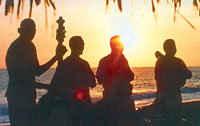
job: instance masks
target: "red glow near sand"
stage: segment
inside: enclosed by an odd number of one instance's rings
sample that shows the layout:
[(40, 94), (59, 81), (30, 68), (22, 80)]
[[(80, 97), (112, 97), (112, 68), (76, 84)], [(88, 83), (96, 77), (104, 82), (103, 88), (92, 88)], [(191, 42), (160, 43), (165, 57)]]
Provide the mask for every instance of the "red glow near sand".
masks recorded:
[(81, 89), (78, 89), (76, 92), (76, 98), (79, 100), (83, 100), (86, 94), (85, 95), (85, 90)]

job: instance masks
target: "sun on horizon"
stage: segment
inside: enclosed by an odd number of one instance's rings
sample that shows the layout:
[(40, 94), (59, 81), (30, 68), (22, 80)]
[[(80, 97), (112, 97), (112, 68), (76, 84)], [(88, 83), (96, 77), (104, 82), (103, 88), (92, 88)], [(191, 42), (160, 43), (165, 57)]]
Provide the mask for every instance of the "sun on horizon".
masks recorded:
[[(154, 55), (155, 51), (161, 51), (163, 54), (163, 42), (167, 39), (171, 38), (175, 40), (178, 50), (176, 56), (182, 58), (185, 62), (187, 66), (200, 66), (199, 50), (200, 44), (199, 31), (200, 27), (199, 24), (200, 18), (194, 13), (194, 9), (191, 2), (187, 1), (182, 1), (181, 6), (183, 6), (177, 10), (191, 23), (195, 26), (196, 30), (193, 29), (180, 14), (176, 14), (176, 20), (174, 23), (174, 9), (164, 1), (161, 1), (156, 8), (155, 13), (152, 13), (152, 5), (151, 1), (134, 1), (134, 3), (122, 1), (123, 12), (121, 13), (116, 3), (110, 2), (106, 10), (106, 5), (105, 1), (88, 0), (84, 2), (79, 0), (67, 1), (61, 0), (63, 1), (55, 1), (56, 11), (51, 7), (47, 9), (47, 19), (45, 15), (45, 7), (42, 2), (40, 7), (33, 4), (33, 8), (31, 18), (36, 22), (37, 28), (37, 32), (33, 41), (37, 49), (37, 53), (40, 64), (43, 64), (55, 55), (55, 50), (57, 43), (55, 37), (57, 26), (56, 21), (60, 15), (67, 21), (64, 23), (67, 32), (64, 44), (69, 50), (64, 57), (66, 57), (70, 54), (70, 50), (68, 44), (69, 39), (73, 36), (78, 35), (82, 36), (85, 43), (85, 48), (81, 57), (88, 61), (91, 67), (97, 67), (100, 59), (110, 53), (110, 49), (109, 42), (111, 37), (115, 35), (120, 35), (122, 40), (124, 43), (124, 53), (131, 67), (152, 67), (155, 65), (156, 59)], [(24, 9), (20, 12), (20, 16), (16, 21), (16, 13), (10, 14), (5, 17), (4, 14), (4, 7), (0, 5), (0, 20), (1, 18), (0, 26), (1, 28), (0, 33), (2, 37), (0, 39), (0, 68), (6, 68), (5, 62), (5, 58), (7, 50), (12, 41), (14, 41), (18, 36), (17, 30), (21, 21), (25, 18), (29, 17), (29, 3), (26, 1), (24, 5)], [(2, 1), (1, 5), (5, 5), (5, 1)], [(17, 7), (13, 11), (17, 13)], [(56, 68), (57, 64), (52, 67)], [(14, 0), (16, 4), (17, 0)]]

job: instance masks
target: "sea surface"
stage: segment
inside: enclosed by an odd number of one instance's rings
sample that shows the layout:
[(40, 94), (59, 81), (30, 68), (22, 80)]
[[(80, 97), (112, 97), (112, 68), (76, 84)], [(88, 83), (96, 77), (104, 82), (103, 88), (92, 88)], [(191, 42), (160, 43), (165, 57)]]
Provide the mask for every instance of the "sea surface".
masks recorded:
[[(132, 94), (131, 98), (135, 100), (136, 107), (142, 107), (150, 104), (154, 101), (156, 93), (156, 83), (154, 79), (154, 68), (152, 67), (135, 67), (131, 69), (135, 74), (135, 78), (131, 83), (133, 86)], [(200, 67), (192, 67), (188, 68), (192, 71), (193, 77), (189, 80), (187, 80), (186, 85), (181, 89), (183, 102), (200, 100)], [(7, 124), (9, 123), (8, 112), (8, 108), (7, 101), (5, 97), (5, 94), (8, 82), (8, 74), (6, 69), (0, 69), (0, 125), (3, 124)], [(92, 99), (93, 102), (98, 102), (102, 97), (102, 90), (103, 92), (102, 86), (98, 84), (95, 88), (91, 89), (90, 92)], [(40, 82), (49, 84), (52, 78), (55, 71), (55, 69), (50, 69), (42, 75), (41, 76), (36, 78), (37, 81)], [(37, 90), (37, 100), (43, 95), (46, 93), (46, 90), (40, 89), (41, 90)], [(96, 70), (96, 68), (95, 67), (93, 70), (94, 74)]]

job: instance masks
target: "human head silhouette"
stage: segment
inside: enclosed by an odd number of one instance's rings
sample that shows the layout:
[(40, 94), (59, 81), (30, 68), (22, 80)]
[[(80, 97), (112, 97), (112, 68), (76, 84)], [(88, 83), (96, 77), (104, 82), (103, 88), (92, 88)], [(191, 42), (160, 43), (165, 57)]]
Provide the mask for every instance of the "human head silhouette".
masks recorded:
[(21, 38), (27, 40), (27, 41), (31, 41), (34, 37), (36, 32), (36, 25), (34, 21), (31, 19), (27, 18), (23, 20), (20, 25), (20, 28), (18, 28), (18, 32), (19, 32)]
[(168, 39), (164, 42), (163, 47), (163, 48), (166, 54), (166, 56), (171, 56), (171, 57), (175, 56), (177, 49), (176, 48), (175, 41), (172, 39)]
[(123, 50), (123, 44), (120, 39), (120, 36), (118, 35), (114, 36), (110, 39), (110, 44), (111, 50), (112, 52), (110, 53), (114, 54), (118, 54), (118, 55), (122, 54)]
[(82, 54), (84, 49), (84, 42), (81, 36), (74, 36), (70, 38), (69, 43), (69, 44), (71, 51), (72, 54), (78, 55), (78, 56)]

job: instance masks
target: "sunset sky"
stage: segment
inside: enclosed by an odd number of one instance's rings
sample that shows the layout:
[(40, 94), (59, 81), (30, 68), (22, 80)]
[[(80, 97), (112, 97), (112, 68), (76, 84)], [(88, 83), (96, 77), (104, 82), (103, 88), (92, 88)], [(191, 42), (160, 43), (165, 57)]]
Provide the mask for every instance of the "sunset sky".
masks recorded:
[[(110, 53), (109, 40), (113, 35), (120, 35), (125, 38), (124, 47), (124, 53), (131, 67), (151, 67), (155, 65), (156, 59), (153, 53), (158, 50), (164, 53), (162, 47), (163, 43), (166, 39), (171, 38), (175, 40), (177, 47), (177, 55), (175, 56), (182, 58), (185, 62), (187, 66), (200, 66), (200, 16), (195, 12), (192, 4), (192, 0), (182, 1), (182, 6), (179, 11), (196, 27), (196, 31), (178, 15), (177, 15), (175, 24), (173, 21), (174, 13), (174, 9), (168, 5), (167, 5), (165, 0), (161, 1), (158, 7), (156, 3), (156, 10), (157, 20), (155, 20), (154, 15), (151, 10), (151, 5), (150, 0), (148, 0), (144, 3), (145, 0), (134, 0), (133, 9), (131, 6), (131, 1), (123, 0), (123, 14), (118, 10), (117, 3), (111, 2), (107, 11), (106, 10), (105, 0), (55, 0), (55, 4), (57, 9), (54, 13), (52, 7), (48, 7), (48, 26), (45, 25), (45, 12), (43, 2), (39, 7), (34, 4), (32, 16), (36, 23), (37, 32), (33, 41), (37, 49), (37, 53), (40, 64), (44, 63), (54, 56), (57, 43), (55, 36), (57, 26), (56, 21), (60, 15), (66, 20), (65, 25), (67, 32), (64, 44), (69, 50), (68, 42), (71, 37), (75, 35), (81, 35), (85, 43), (85, 49), (81, 57), (88, 61), (91, 67), (97, 67), (100, 59)], [(4, 16), (5, 0), (3, 0), (0, 9), (0, 68), (6, 68), (5, 63), (5, 58), (6, 52), (9, 46), (18, 36), (17, 29), (19, 27), (21, 20), (29, 16), (29, 1), (25, 0), (25, 7), (20, 15), (20, 19), (17, 21), (16, 10), (16, 6), (13, 15)], [(65, 57), (70, 54), (70, 50), (66, 53)], [(17, 1), (15, 1), (15, 6), (17, 5)], [(57, 63), (53, 66), (56, 67)]]

